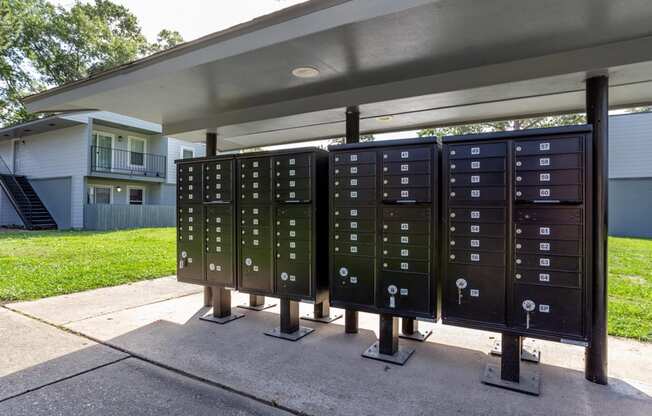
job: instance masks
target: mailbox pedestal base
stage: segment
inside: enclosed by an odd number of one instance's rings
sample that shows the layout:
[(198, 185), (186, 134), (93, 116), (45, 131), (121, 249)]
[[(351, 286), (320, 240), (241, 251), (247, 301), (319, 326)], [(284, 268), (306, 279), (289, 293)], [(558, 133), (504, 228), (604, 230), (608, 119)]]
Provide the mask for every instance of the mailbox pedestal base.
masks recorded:
[(400, 338), (409, 339), (421, 342), (423, 342), (432, 334), (432, 330), (427, 330), (423, 331), (418, 329), (418, 321), (412, 318), (401, 318), (401, 332), (399, 335)]
[(502, 334), (502, 353), (500, 366), (490, 363), (486, 365), (481, 379), (482, 383), (515, 391), (533, 395), (540, 395), (540, 375), (538, 370), (526, 369), (521, 370), (520, 365), (521, 358), (522, 340), (521, 336), (510, 334)]
[(317, 322), (326, 323), (330, 323), (342, 317), (342, 314), (330, 314), (330, 305), (328, 299), (319, 303), (314, 304), (314, 312), (301, 316), (301, 319)]
[(290, 300), (286, 298), (280, 298), (280, 305), (281, 312), (280, 317), (280, 326), (278, 327), (264, 332), (266, 335), (291, 341), (297, 341), (315, 330), (312, 328), (304, 327), (299, 325), (299, 302)]
[[(529, 339), (528, 342), (522, 341), (521, 355), (520, 356), (522, 361), (526, 361), (534, 363), (539, 363), (540, 361), (541, 351), (534, 344), (534, 340)], [(496, 356), (502, 356), (502, 344), (501, 340), (495, 339), (489, 354)]]
[[(210, 291), (211, 295), (212, 311), (199, 318), (201, 320), (221, 324), (225, 324), (227, 323), (243, 317), (245, 315), (231, 311), (231, 293), (230, 291), (220, 287), (212, 287)], [(207, 300), (205, 291), (205, 304)]]
[(345, 333), (350, 334), (354, 334), (358, 333), (358, 311), (346, 309), (345, 312)]
[(260, 311), (274, 307), (277, 304), (273, 303), (265, 303), (265, 297), (256, 295), (249, 295), (249, 305), (244, 304), (236, 306), (239, 308), (257, 311)]
[(364, 357), (400, 365), (404, 365), (414, 352), (413, 348), (399, 347), (398, 326), (398, 318), (390, 315), (380, 314), (379, 340), (370, 346), (362, 355)]

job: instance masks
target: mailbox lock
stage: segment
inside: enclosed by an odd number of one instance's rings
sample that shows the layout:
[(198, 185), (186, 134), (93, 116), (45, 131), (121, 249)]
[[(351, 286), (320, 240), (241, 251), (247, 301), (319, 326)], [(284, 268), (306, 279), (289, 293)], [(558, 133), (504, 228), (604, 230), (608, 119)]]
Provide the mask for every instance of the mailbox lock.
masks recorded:
[(462, 297), (462, 290), (466, 288), (468, 284), (467, 285), (467, 281), (463, 278), (458, 278), (455, 283), (458, 289), (458, 304), (461, 305)]
[(282, 272), (280, 276), (283, 281), (287, 281), (288, 279), (288, 274), (286, 272)]
[(339, 273), (341, 277), (345, 277), (348, 276), (349, 272), (347, 268), (346, 267), (342, 267), (339, 269)]
[(245, 264), (246, 266), (250, 266), (254, 263), (253, 262), (251, 258), (246, 258), (245, 260)]
[(522, 306), (523, 308), (526, 312), (526, 329), (530, 329), (530, 313), (534, 311), (536, 306), (535, 302), (529, 299), (527, 299), (522, 302)]
[(395, 296), (398, 292), (398, 288), (394, 285), (390, 285), (387, 290), (390, 295), (389, 303), (389, 307), (391, 308), (395, 308), (396, 307)]
[(186, 251), (182, 251), (181, 254), (182, 259), (186, 259), (187, 257), (187, 253)]
[(519, 273), (516, 273), (515, 278), (517, 279), (521, 279), (522, 277), (523, 276)]

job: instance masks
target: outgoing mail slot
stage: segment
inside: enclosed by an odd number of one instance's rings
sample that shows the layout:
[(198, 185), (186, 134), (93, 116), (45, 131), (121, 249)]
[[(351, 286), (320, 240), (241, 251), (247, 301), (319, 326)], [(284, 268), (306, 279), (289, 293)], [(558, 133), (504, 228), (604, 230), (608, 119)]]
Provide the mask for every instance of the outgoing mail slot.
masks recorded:
[(376, 185), (376, 176), (364, 176), (362, 177), (354, 177), (338, 178), (333, 181), (333, 187), (336, 189), (348, 188), (353, 189), (375, 189)]
[(312, 295), (311, 286), (311, 264), (308, 262), (299, 262), (279, 260), (276, 264), (275, 283), (276, 281), (276, 293), (280, 295), (288, 295), (302, 297), (308, 297)]
[(312, 194), (310, 189), (283, 189), (275, 191), (275, 199), (280, 202), (291, 201), (309, 202), (312, 198)]
[(582, 164), (581, 154), (561, 154), (557, 155), (515, 157), (515, 167), (516, 171), (541, 170), (552, 170), (575, 169), (581, 168)]
[(519, 267), (531, 269), (544, 270), (556, 270), (573, 272), (577, 272), (581, 271), (581, 258), (576, 256), (541, 255), (534, 255), (522, 254), (516, 253), (514, 260), (515, 267)]
[(431, 188), (414, 188), (406, 187), (404, 188), (385, 188), (382, 193), (383, 201), (392, 203), (393, 202), (431, 202)]
[(333, 209), (333, 214), (336, 219), (343, 218), (347, 218), (365, 220), (375, 220), (376, 214), (376, 207), (363, 207), (349, 206), (347, 207), (343, 206), (339, 206)]
[(578, 169), (569, 169), (569, 170), (535, 171), (528, 171), (520, 172), (515, 175), (514, 181), (517, 186), (548, 185), (552, 186), (559, 185), (577, 185), (582, 183), (582, 179), (581, 176), (582, 170)]
[(382, 249), (382, 258), (407, 259), (428, 261), (430, 257), (430, 248), (426, 246), (402, 245), (383, 244)]
[(505, 222), (505, 208), (495, 208), (475, 207), (471, 208), (451, 207), (449, 210), (448, 217), (450, 221), (466, 221), (480, 223), (494, 222), (501, 223)]
[(309, 218), (292, 218), (287, 216), (279, 217), (277, 213), (276, 227), (278, 231), (285, 231), (301, 229), (310, 229), (312, 224), (311, 219)]
[(452, 188), (449, 190), (448, 199), (452, 201), (461, 201), (466, 202), (479, 201), (483, 202), (494, 201), (498, 202), (506, 199), (505, 192), (506, 194), (505, 187), (481, 187), (468, 187)]
[(399, 234), (387, 233), (383, 233), (382, 238), (383, 243), (390, 244), (408, 246), (430, 246), (430, 234), (416, 234), (408, 232), (404, 232)]
[(366, 220), (350, 219), (336, 219), (333, 224), (333, 228), (336, 232), (341, 230), (355, 232), (355, 231), (364, 232), (375, 232), (375, 221)]
[(431, 174), (431, 166), (430, 161), (415, 161), (413, 162), (407, 162), (383, 163), (382, 172), (385, 175), (394, 175), (417, 174), (415, 175)]
[(311, 218), (311, 206), (293, 205), (288, 206), (278, 206), (276, 209), (276, 214), (277, 218), (283, 219), (302, 218)]
[(477, 173), (451, 174), (449, 180), (449, 187), (474, 187), (497, 186), (505, 186), (505, 173), (492, 173), (494, 172), (485, 173), (479, 172)]
[(336, 231), (333, 236), (335, 243), (342, 242), (355, 242), (363, 244), (374, 244), (376, 240), (376, 234), (374, 233), (357, 232), (351, 231), (346, 231)]
[(523, 186), (515, 188), (514, 197), (516, 201), (550, 201), (573, 202), (582, 202), (582, 190), (581, 186), (571, 185), (565, 186)]
[(574, 208), (552, 207), (550, 208), (516, 208), (514, 212), (515, 221), (522, 223), (537, 223), (560, 224), (582, 224), (582, 212), (581, 208)]
[(391, 162), (414, 161), (430, 160), (432, 157), (432, 147), (399, 147), (397, 148), (383, 151), (382, 156), (383, 162)]
[(515, 252), (518, 254), (522, 253), (543, 254), (582, 255), (582, 242), (578, 240), (552, 240), (516, 239), (514, 245)]
[(352, 304), (372, 306), (374, 303), (375, 260), (363, 257), (347, 256), (332, 256), (332, 265), (331, 288), (333, 298), (341, 302)]
[(290, 179), (303, 178), (311, 178), (311, 167), (307, 166), (299, 166), (297, 167), (289, 167), (286, 169), (276, 169), (272, 177), (276, 180)]
[(449, 163), (449, 171), (451, 174), (461, 172), (461, 173), (480, 172), (503, 172), (506, 170), (504, 158), (484, 158), (480, 159), (471, 159), (451, 160)]
[(495, 223), (451, 222), (448, 224), (450, 235), (453, 236), (482, 236), (502, 238), (505, 236), (505, 224), (499, 223)]
[(363, 203), (367, 204), (376, 200), (376, 191), (373, 189), (343, 189), (339, 190), (336, 190), (332, 193), (334, 202), (337, 205), (342, 204), (359, 203)]
[(383, 175), (382, 180), (383, 188), (399, 188), (422, 187), (427, 187), (431, 186), (432, 175), (411, 175)]
[(516, 141), (513, 146), (514, 150), (516, 156), (525, 155), (555, 154), (566, 153), (576, 153), (582, 151), (582, 140), (579, 138), (563, 138), (559, 139), (548, 139), (524, 141)]
[(311, 178), (285, 178), (281, 179), (274, 179), (274, 188), (276, 191), (281, 190), (286, 190), (311, 189)]
[(268, 249), (263, 249), (251, 248), (245, 245), (240, 249), (240, 288), (244, 290), (250, 290), (269, 293), (273, 293), (273, 270), (272, 251)]
[(273, 158), (273, 169), (278, 170), (290, 169), (294, 167), (300, 167), (310, 166), (311, 164), (312, 155), (308, 153), (304, 154), (288, 155), (277, 156)]
[(409, 273), (418, 273), (425, 274), (429, 273), (430, 263), (426, 261), (419, 261), (408, 259), (397, 259), (383, 258), (381, 261), (381, 266), (383, 271), (389, 271)]
[(581, 274), (578, 273), (564, 272), (552, 270), (539, 270), (516, 268), (514, 270), (514, 280), (521, 283), (535, 284), (549, 286), (572, 287), (581, 287)]
[(423, 226), (428, 223), (426, 219), (421, 221), (413, 219), (397, 220), (385, 220), (384, 218), (382, 226), (382, 233), (393, 233), (414, 235), (417, 234), (429, 234), (430, 232), (429, 226)]
[(331, 156), (334, 164), (338, 165), (341, 164), (368, 164), (376, 162), (376, 153), (373, 151), (362, 151), (358, 152), (339, 152)]
[(504, 157), (506, 154), (506, 143), (492, 143), (490, 144), (455, 145), (453, 145), (448, 147), (448, 159), (454, 159), (479, 158)]
[(502, 238), (495, 238), (478, 236), (472, 237), (466, 237), (457, 236), (450, 238), (448, 242), (450, 249), (469, 250), (495, 251), (504, 253), (505, 249), (505, 240)]
[(332, 251), (334, 255), (345, 255), (358, 256), (375, 257), (375, 244), (360, 244), (359, 242), (343, 241), (338, 241), (334, 243)]
[(382, 310), (394, 314), (429, 314), (429, 310), (431, 306), (429, 299), (431, 290), (429, 276), (423, 275), (383, 272), (379, 277), (376, 289), (376, 306)]
[[(479, 267), (448, 264), (446, 268), (446, 274), (443, 291), (443, 318), (462, 319), (473, 321), (503, 324), (505, 319), (505, 270), (501, 268)], [(458, 286), (458, 282), (464, 283), (462, 289)]]
[(348, 177), (371, 176), (376, 176), (376, 164), (352, 164), (350, 165), (339, 165), (335, 166), (332, 170), (334, 177)]
[(448, 259), (448, 263), (497, 267), (504, 267), (505, 263), (505, 257), (503, 252), (485, 252), (477, 251), (455, 250), (449, 250)]
[(566, 240), (579, 240), (581, 237), (581, 226), (571, 225), (560, 225), (556, 224), (552, 225), (548, 225), (543, 223), (535, 225), (525, 224), (515, 224), (514, 231), (516, 238), (537, 239)]
[(529, 329), (553, 332), (557, 334), (564, 334), (578, 336), (582, 336), (582, 311), (583, 307), (582, 294), (581, 290), (552, 287), (543, 287), (538, 285), (516, 284), (514, 291), (514, 300), (512, 314), (516, 326), (526, 330), (528, 313), (523, 308), (523, 301), (528, 300), (534, 301), (534, 310), (529, 313)]

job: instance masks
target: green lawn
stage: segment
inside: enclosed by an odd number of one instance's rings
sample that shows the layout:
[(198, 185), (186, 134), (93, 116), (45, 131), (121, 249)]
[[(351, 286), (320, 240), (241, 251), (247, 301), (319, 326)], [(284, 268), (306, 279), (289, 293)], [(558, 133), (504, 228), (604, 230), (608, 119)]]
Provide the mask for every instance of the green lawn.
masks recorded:
[[(0, 302), (32, 299), (115, 285), (174, 274), (175, 270), (175, 228), (155, 228), (107, 232), (0, 232)], [(609, 334), (652, 341), (652, 240), (611, 238), (609, 242), (610, 259), (609, 304)]]
[(104, 232), (80, 231), (0, 232), (0, 302), (32, 299), (82, 291), (95, 288), (118, 285), (131, 282), (175, 274), (175, 228), (153, 228)]

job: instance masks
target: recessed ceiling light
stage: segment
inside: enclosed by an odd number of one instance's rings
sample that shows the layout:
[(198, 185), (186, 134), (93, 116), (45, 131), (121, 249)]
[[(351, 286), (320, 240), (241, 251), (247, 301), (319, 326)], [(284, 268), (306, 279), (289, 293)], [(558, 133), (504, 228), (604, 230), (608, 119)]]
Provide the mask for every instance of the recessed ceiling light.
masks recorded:
[(55, 126), (55, 123), (49, 123), (48, 125), (51, 127)]
[(30, 132), (33, 130), (29, 129), (25, 129), (22, 131), (26, 132)]
[(304, 67), (298, 67), (293, 69), (292, 71), (292, 75), (299, 78), (313, 78), (319, 76), (320, 72), (317, 68), (306, 66)]
[(377, 117), (377, 120), (382, 122), (386, 122), (391, 121), (393, 117), (388, 115), (384, 116)]

